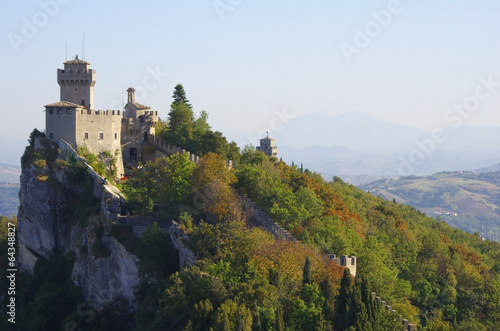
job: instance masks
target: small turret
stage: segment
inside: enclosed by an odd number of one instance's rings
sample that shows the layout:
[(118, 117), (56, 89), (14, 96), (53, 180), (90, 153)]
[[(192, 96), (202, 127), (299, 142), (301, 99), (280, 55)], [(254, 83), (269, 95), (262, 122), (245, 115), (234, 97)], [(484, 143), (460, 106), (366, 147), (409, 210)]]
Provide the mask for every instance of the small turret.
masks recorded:
[(128, 95), (127, 103), (131, 103), (134, 104), (135, 102), (135, 89), (132, 87), (131, 87), (127, 89)]

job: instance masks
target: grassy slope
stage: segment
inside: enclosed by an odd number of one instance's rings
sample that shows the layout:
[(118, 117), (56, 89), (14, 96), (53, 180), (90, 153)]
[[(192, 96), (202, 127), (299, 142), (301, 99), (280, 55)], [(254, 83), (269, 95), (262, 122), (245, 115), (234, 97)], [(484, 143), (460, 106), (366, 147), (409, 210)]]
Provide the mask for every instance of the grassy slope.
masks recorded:
[(394, 199), (399, 202), (418, 208), (430, 216), (439, 217), (452, 225), (470, 232), (481, 232), (481, 222), (483, 222), (485, 236), (491, 238), (500, 234), (500, 172), (492, 173), (476, 174), (469, 172), (447, 172), (423, 177), (403, 177), (399, 179), (385, 179), (361, 187), (364, 191), (369, 191), (374, 195), (390, 200)]

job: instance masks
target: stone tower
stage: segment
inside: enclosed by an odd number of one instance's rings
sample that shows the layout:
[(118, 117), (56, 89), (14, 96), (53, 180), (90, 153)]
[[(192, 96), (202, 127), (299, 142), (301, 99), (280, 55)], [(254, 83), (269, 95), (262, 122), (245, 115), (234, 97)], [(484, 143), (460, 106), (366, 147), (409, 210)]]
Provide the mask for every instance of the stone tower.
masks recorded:
[(158, 116), (157, 111), (153, 111), (150, 107), (135, 102), (135, 89), (131, 87), (127, 89), (127, 103), (125, 106), (125, 111), (121, 126), (122, 139), (121, 137), (123, 159), (127, 167), (130, 166), (136, 167), (139, 161), (145, 162), (144, 147), (155, 140), (155, 127), (158, 122)]
[(109, 153), (116, 158), (116, 168), (118, 178), (124, 174), (121, 144), (122, 110), (94, 110), (93, 97), (93, 87), (95, 83), (95, 71), (89, 68), (89, 63), (81, 60), (77, 57), (73, 60), (64, 62), (64, 69), (58, 69), (57, 74), (60, 91), (60, 101), (45, 106), (46, 120), (46, 138), (58, 142), (62, 139), (78, 151), (80, 147), (85, 147), (94, 154)]
[(276, 157), (278, 152), (278, 147), (274, 145), (274, 139), (267, 136), (267, 137), (260, 139), (260, 146), (257, 146), (255, 150), (260, 151), (266, 154), (267, 156), (272, 157)]
[(57, 69), (57, 78), (60, 89), (60, 101), (67, 101), (82, 106), (87, 109), (94, 109), (94, 86), (96, 81), (95, 78), (95, 70), (89, 69), (90, 63), (87, 62), (80, 59), (76, 55), (75, 59), (64, 62), (64, 69)]

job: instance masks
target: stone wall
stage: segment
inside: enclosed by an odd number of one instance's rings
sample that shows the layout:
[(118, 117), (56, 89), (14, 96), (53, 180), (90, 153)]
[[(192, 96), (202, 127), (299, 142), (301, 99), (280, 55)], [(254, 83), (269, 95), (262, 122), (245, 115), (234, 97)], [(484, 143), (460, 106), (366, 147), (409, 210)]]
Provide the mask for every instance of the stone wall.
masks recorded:
[[(272, 221), (272, 219), (259, 207), (245, 195), (239, 191), (238, 194), (242, 202), (244, 211), (249, 213), (251, 219), (247, 220), (250, 225), (257, 226), (274, 235), (277, 240), (289, 240), (295, 242), (299, 242), (292, 235), (278, 224)], [(356, 277), (356, 257), (343, 255), (339, 259), (333, 254), (327, 256), (339, 265), (348, 268), (352, 276)]]
[(121, 151), (121, 112), (118, 110), (102, 110), (96, 111), (79, 108), (62, 107), (61, 108), (46, 109), (46, 128), (47, 138), (57, 142), (62, 139), (70, 144), (75, 150), (86, 145), (91, 153), (97, 154), (108, 151), (117, 158), (117, 174), (120, 178), (124, 174), (123, 167), (123, 161)]
[[(391, 313), (396, 314), (397, 314), (397, 311), (393, 309), (390, 305), (388, 305), (386, 301), (383, 301), (381, 297), (377, 296), (375, 292), (371, 292), (372, 298), (372, 300), (376, 300), (382, 305), (384, 309)], [(404, 319), (402, 315), (399, 316), (401, 324), (404, 326), (404, 330), (407, 331), (414, 331), (416, 330), (416, 326), (414, 324), (410, 324), (408, 320)]]

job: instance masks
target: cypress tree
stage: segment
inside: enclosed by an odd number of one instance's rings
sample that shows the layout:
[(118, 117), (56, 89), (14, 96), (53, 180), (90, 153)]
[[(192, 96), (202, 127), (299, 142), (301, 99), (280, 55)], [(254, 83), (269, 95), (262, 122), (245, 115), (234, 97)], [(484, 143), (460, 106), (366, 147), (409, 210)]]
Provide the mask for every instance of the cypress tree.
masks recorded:
[(344, 329), (347, 329), (350, 324), (347, 324), (346, 315), (347, 312), (350, 311), (350, 304), (354, 290), (353, 288), (352, 279), (349, 269), (345, 267), (343, 277), (340, 283), (340, 287), (338, 297), (336, 301), (336, 313), (340, 323), (343, 325)]
[(355, 327), (356, 331), (372, 331), (372, 327), (371, 322), (367, 308), (365, 304), (365, 300), (369, 300), (365, 281), (363, 275), (357, 275), (352, 298), (353, 298), (352, 305), (350, 305), (351, 310), (347, 313), (348, 319)]
[(306, 257), (305, 263), (303, 269), (303, 278), (302, 283), (305, 284), (311, 284), (312, 282), (312, 274), (310, 261), (308, 257)]
[(320, 284), (320, 288), (322, 292), (325, 299), (325, 302), (323, 308), (323, 313), (325, 317), (326, 320), (332, 321), (334, 317), (335, 309), (335, 291), (333, 287), (333, 284), (330, 278), (328, 276), (324, 278)]
[(282, 305), (278, 303), (277, 309), (276, 312), (276, 326), (275, 324), (276, 331), (283, 331), (285, 330), (285, 326), (283, 316), (283, 309)]

